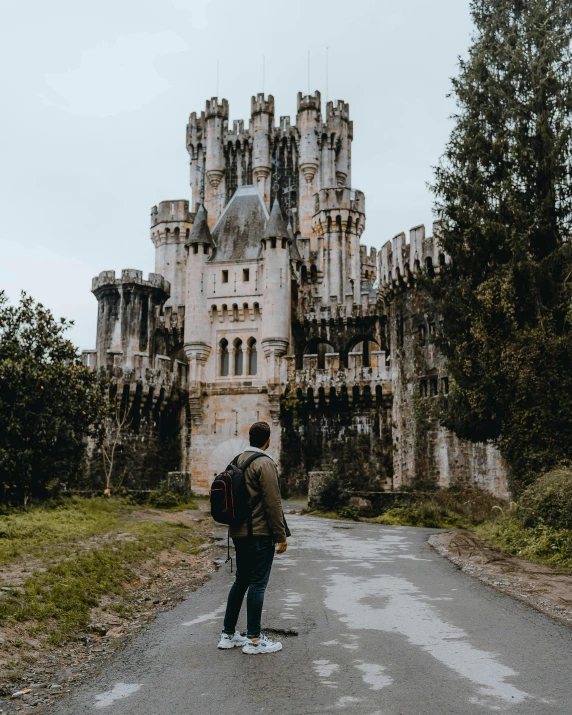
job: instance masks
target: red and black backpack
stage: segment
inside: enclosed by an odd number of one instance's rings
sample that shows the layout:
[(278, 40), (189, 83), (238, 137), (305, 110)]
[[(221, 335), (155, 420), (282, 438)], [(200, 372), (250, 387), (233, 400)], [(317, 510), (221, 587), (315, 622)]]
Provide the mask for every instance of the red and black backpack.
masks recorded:
[(240, 468), (236, 465), (240, 454), (232, 461), (222, 473), (216, 476), (211, 486), (210, 495), (211, 515), (216, 522), (233, 527), (237, 527), (248, 520), (249, 524), (249, 532), (251, 532), (252, 511), (260, 499), (252, 507), (249, 503), (249, 494), (246, 483), (245, 472), (249, 465), (256, 459), (265, 455), (261, 453), (255, 453), (247, 458)]

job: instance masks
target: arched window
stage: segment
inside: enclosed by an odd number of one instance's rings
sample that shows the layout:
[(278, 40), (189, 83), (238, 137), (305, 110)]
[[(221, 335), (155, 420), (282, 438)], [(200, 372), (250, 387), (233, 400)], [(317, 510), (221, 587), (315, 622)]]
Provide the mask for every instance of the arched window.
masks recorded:
[(243, 344), (240, 338), (235, 339), (233, 344), (234, 350), (234, 375), (243, 375), (243, 350), (242, 346)]
[(174, 230), (174, 238), (178, 240), (180, 236), (180, 229), (181, 228), (177, 227)]
[(306, 346), (304, 350), (304, 355), (317, 355), (317, 368), (323, 371), (326, 367), (326, 354), (336, 352), (332, 345), (321, 339), (311, 339)]
[(253, 338), (248, 339), (248, 375), (257, 375), (257, 341)]
[(221, 376), (229, 376), (229, 359), (228, 342), (225, 338), (220, 341), (220, 372)]

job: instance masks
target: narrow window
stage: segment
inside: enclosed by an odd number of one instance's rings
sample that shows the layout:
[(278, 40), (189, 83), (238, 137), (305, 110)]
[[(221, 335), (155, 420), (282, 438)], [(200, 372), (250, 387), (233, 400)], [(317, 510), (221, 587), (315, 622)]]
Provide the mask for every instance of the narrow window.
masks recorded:
[(222, 273), (222, 283), (228, 283), (228, 270), (223, 270)]
[(371, 365), (370, 341), (366, 340), (363, 342), (362, 363), (363, 368), (369, 368)]
[(243, 282), (248, 282), (250, 279), (250, 273), (249, 269), (243, 269)]
[(193, 252), (195, 255), (198, 254), (198, 244), (194, 243), (193, 246)]
[(441, 380), (442, 392), (444, 395), (448, 394), (449, 390), (449, 378), (444, 376)]
[(248, 375), (257, 375), (257, 344), (255, 338), (250, 338), (248, 342)]
[(237, 338), (234, 342), (234, 375), (243, 375), (243, 357), (242, 340)]
[(419, 341), (421, 344), (425, 344), (426, 340), (426, 330), (425, 325), (420, 325), (418, 328), (418, 333)]
[(425, 379), (421, 379), (420, 382), (420, 396), (423, 397), (427, 397), (427, 380)]
[(220, 343), (220, 372), (221, 376), (228, 376), (229, 372), (229, 359), (228, 342), (226, 339), (222, 339)]
[(431, 377), (430, 380), (429, 384), (430, 390), (430, 395), (435, 397), (438, 393), (438, 378), (436, 377)]

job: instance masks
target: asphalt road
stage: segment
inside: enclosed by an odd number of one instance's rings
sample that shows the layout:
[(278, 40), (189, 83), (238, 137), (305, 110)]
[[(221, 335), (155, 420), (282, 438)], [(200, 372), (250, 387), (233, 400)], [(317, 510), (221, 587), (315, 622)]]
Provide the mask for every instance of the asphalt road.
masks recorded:
[(500, 712), (528, 715), (570, 715), (572, 711), (572, 630), (466, 575), (433, 551), (425, 541), (430, 530), (331, 521), (294, 515), (288, 518), (293, 534), (287, 554), (276, 558), (265, 605), (264, 624), (271, 628), (297, 629), (299, 636), (283, 638), (283, 652), (253, 657), (238, 650), (220, 651), (216, 649), (226, 595), (232, 579), (228, 566), (222, 567), (212, 580), (171, 611), (164, 613), (115, 657), (97, 678), (62, 701), (54, 711), (59, 715), (97, 713), (119, 715), (253, 715), (303, 715), (344, 712), (359, 715), (458, 715)]

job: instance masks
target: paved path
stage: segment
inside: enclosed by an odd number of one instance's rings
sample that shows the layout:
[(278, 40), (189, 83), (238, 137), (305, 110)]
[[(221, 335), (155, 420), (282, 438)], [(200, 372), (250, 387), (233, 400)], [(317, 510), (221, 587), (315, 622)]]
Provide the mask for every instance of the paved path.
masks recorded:
[(119, 715), (200, 715), (229, 714), (304, 715), (331, 713), (366, 715), (457, 715), (502, 712), (524, 715), (570, 715), (572, 711), (572, 631), (524, 605), (498, 593), (462, 572), (431, 550), (425, 541), (430, 530), (348, 523), (298, 516), (288, 518), (294, 535), (287, 554), (276, 558), (263, 619), (268, 627), (298, 629), (299, 636), (285, 638), (282, 653), (253, 657), (238, 651), (217, 651), (216, 646), (226, 594), (231, 581), (228, 566), (222, 567), (212, 580), (172, 611), (164, 613), (106, 666), (100, 676), (61, 702), (55, 711), (60, 715), (95, 713)]

